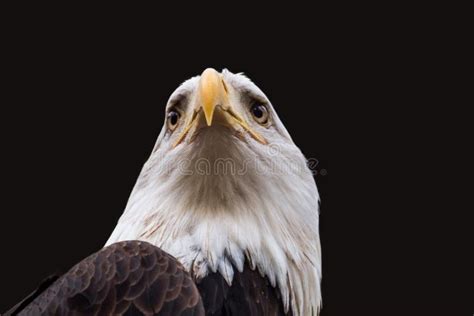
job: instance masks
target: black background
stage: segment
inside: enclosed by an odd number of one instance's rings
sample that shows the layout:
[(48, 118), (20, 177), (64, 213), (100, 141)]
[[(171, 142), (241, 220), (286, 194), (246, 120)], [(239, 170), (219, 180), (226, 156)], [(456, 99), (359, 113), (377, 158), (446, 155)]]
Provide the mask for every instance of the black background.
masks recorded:
[[(337, 48), (310, 30), (298, 37), (291, 33), (282, 38), (283, 31), (268, 29), (275, 36), (259, 38), (255, 33), (231, 33), (217, 41), (214, 33), (157, 33), (143, 26), (105, 24), (94, 28), (85, 28), (85, 22), (63, 29), (64, 25), (44, 22), (40, 25), (13, 24), (9, 34), (5, 97), (2, 101), (2, 193), (1, 226), (0, 311), (4, 311), (32, 291), (43, 278), (55, 272), (64, 272), (76, 262), (101, 248), (109, 236), (123, 210), (134, 183), (155, 142), (163, 123), (164, 106), (169, 96), (182, 81), (211, 67), (245, 73), (267, 94), (296, 143), (307, 157), (319, 159), (317, 182), (321, 195), (321, 237), (323, 253), (323, 315), (346, 315), (348, 311), (363, 315), (411, 315), (432, 314), (456, 315), (453, 311), (470, 304), (472, 297), (457, 285), (465, 279), (440, 263), (450, 245), (442, 236), (447, 231), (427, 224), (424, 207), (397, 200), (408, 191), (395, 184), (382, 182), (396, 173), (394, 164), (379, 163), (383, 143), (398, 143), (391, 135), (366, 144), (382, 128), (372, 129), (361, 135), (367, 120), (365, 104), (372, 102), (368, 96), (359, 97), (356, 90), (366, 88), (362, 82), (366, 68), (355, 73), (343, 65), (360, 62), (344, 48)], [(329, 202), (329, 177), (334, 174), (338, 189), (333, 191), (336, 203)], [(387, 113), (379, 109), (373, 112), (380, 127), (387, 123)], [(335, 161), (347, 166), (331, 169), (329, 165), (329, 143)], [(378, 95), (377, 103), (390, 102), (385, 96)], [(372, 183), (368, 176), (374, 173), (380, 174)], [(399, 191), (386, 194), (396, 187)]]

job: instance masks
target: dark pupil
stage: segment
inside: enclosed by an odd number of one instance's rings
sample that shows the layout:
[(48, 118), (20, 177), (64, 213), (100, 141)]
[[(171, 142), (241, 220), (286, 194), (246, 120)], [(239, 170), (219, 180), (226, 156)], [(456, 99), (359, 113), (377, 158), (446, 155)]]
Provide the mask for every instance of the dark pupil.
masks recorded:
[(170, 122), (173, 126), (174, 125), (177, 123), (179, 116), (177, 112), (170, 112), (169, 117)]
[(263, 106), (261, 105), (254, 105), (252, 109), (253, 115), (258, 118), (262, 118), (263, 114)]

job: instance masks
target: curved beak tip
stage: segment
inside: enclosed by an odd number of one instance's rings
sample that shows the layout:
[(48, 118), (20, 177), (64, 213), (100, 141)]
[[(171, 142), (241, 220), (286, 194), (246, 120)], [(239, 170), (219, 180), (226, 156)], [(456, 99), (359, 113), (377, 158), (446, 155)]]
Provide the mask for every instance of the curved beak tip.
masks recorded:
[(204, 114), (207, 125), (210, 126), (212, 125), (213, 116), (214, 114), (215, 106), (204, 107), (203, 105)]
[(208, 126), (211, 126), (214, 113), (214, 111), (218, 103), (222, 101), (224, 91), (223, 86), (222, 80), (220, 75), (215, 69), (211, 68), (207, 68), (202, 74), (200, 80), (200, 91), (201, 105), (203, 109), (205, 116), (206, 121)]

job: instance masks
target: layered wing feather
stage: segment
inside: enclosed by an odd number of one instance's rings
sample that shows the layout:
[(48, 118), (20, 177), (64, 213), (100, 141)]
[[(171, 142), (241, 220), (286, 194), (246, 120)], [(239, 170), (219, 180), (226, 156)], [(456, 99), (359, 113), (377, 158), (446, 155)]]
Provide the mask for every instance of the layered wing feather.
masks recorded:
[(204, 315), (203, 305), (198, 291), (191, 277), (176, 259), (153, 245), (142, 241), (126, 241), (113, 244), (84, 259), (65, 274), (40, 293), (34, 294), (5, 315), (174, 315), (199, 316)]

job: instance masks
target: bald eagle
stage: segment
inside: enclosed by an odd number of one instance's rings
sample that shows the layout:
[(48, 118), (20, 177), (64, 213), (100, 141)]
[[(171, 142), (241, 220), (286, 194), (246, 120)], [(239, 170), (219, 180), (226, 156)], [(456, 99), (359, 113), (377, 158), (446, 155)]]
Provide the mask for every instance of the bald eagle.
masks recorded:
[(220, 73), (209, 67), (201, 75), (183, 82), (168, 100), (164, 125), (151, 154), (140, 174), (124, 212), (103, 249), (82, 261), (59, 279), (50, 281), (43, 289), (12, 309), (21, 314), (92, 314), (199, 315), (318, 315), (321, 307), (321, 253), (319, 237), (319, 195), (313, 176), (302, 153), (294, 143), (265, 94), (246, 76), (225, 70)]

